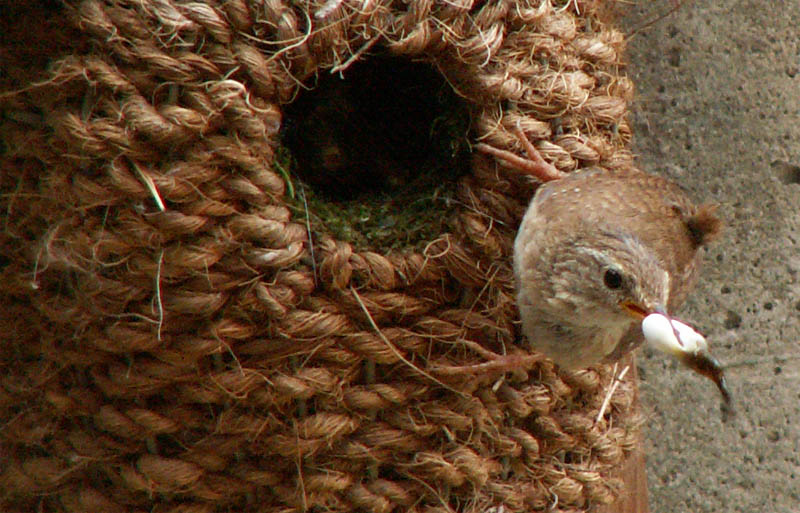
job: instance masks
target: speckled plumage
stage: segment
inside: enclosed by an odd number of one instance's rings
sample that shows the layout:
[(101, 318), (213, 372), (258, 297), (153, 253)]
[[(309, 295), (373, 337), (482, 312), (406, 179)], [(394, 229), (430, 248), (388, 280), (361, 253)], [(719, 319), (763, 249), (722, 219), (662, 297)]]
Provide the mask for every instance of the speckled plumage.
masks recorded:
[[(617, 170), (586, 169), (544, 184), (537, 191), (523, 219), (515, 242), (514, 265), (523, 331), (533, 347), (567, 368), (582, 368), (612, 355), (619, 356), (642, 342), (641, 332), (635, 318), (619, 305), (625, 303), (635, 304), (648, 312), (660, 306), (672, 312), (684, 301), (698, 274), (703, 245), (719, 231), (720, 224), (711, 208), (695, 206), (678, 186), (663, 178), (633, 169)], [(604, 284), (604, 273), (610, 269), (621, 274), (623, 281), (614, 291)]]

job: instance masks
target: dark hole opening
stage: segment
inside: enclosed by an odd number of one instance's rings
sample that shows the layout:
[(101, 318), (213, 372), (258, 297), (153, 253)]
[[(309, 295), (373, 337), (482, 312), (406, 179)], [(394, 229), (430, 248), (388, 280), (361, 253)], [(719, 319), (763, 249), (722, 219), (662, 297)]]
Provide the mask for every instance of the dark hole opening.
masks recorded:
[(325, 201), (343, 202), (377, 196), (397, 200), (406, 195), (454, 181), (468, 170), (469, 108), (455, 94), (439, 72), (428, 64), (380, 55), (355, 64), (343, 72), (343, 76), (323, 72), (313, 90), (307, 91), (284, 110), (283, 142), (296, 161), (295, 174)]

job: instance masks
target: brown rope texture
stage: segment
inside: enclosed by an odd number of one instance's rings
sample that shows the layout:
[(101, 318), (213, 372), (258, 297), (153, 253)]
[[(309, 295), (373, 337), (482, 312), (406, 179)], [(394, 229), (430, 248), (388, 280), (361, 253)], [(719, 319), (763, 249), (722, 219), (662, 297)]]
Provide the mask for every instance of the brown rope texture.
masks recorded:
[(497, 354), (528, 354), (519, 336), (510, 264), (514, 232), (536, 185), (484, 155), (475, 155), (472, 172), (458, 183), (459, 211), (446, 232), (418, 251), (358, 252), (347, 242), (308, 230), (304, 217), (287, 207), (285, 180), (273, 164), (283, 108), (319, 74), (341, 69), (377, 50), (432, 63), (473, 109), (476, 140), (524, 155), (513, 129), (519, 126), (547, 160), (564, 172), (592, 163), (611, 168), (630, 165), (630, 129), (625, 116), (633, 85), (622, 73), (623, 37), (604, 22), (607, 1), (335, 0), (320, 2), (273, 0), (69, 0), (56, 17), (44, 7), (8, 8), (3, 20), (0, 133), (2, 138), (0, 269), (0, 505), (4, 511), (205, 512), (482, 512), (502, 505), (506, 511), (584, 511), (613, 501), (621, 491), (612, 473), (637, 442), (633, 383), (622, 382), (600, 422), (594, 421), (613, 376), (607, 366), (567, 374), (536, 358), (514, 375), (460, 372), (461, 367), (491, 362)]

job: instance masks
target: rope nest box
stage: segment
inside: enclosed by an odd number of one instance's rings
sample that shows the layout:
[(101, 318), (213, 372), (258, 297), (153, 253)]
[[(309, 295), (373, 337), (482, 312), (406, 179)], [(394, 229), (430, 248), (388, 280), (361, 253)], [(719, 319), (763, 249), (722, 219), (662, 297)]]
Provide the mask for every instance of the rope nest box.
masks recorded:
[[(622, 492), (614, 472), (636, 445), (635, 383), (622, 381), (598, 419), (613, 373), (609, 366), (567, 373), (530, 354), (518, 331), (511, 266), (513, 237), (536, 185), (487, 156), (469, 153), (475, 141), (522, 154), (517, 127), (560, 169), (631, 166), (630, 129), (625, 117), (633, 86), (622, 73), (623, 36), (606, 24), (610, 1), (454, 1), (70, 0), (23, 7), (0, 7), (2, 28), (0, 211), (5, 213), (0, 243), (2, 358), (0, 378), (0, 503), (5, 511), (211, 512), (234, 511), (396, 512), (585, 511), (614, 501)], [(519, 353), (531, 363), (512, 376), (490, 371), (493, 357)]]

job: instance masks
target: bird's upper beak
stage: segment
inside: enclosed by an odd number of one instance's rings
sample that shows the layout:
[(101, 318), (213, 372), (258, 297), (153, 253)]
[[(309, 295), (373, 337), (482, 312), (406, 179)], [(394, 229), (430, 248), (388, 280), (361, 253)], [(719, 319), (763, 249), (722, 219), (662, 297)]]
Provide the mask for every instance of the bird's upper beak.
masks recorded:
[(644, 318), (653, 313), (658, 313), (667, 316), (666, 308), (662, 305), (658, 304), (651, 308), (647, 308), (637, 303), (629, 301), (624, 301), (620, 303), (620, 308), (638, 321), (642, 321)]

